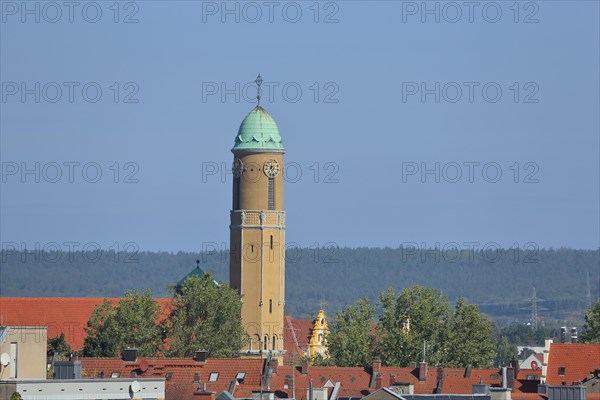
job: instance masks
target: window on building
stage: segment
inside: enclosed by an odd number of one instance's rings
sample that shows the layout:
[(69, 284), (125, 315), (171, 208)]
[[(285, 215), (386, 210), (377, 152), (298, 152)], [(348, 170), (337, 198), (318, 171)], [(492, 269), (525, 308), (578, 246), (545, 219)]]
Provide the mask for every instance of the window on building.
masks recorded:
[(274, 178), (269, 176), (268, 181), (268, 210), (275, 210), (274, 193), (275, 189), (274, 188)]
[(270, 235), (270, 249), (273, 250), (273, 235)]
[(167, 372), (165, 375), (166, 380), (170, 380), (173, 376), (173, 372)]
[(218, 372), (211, 372), (210, 376), (209, 377), (209, 382), (216, 382), (218, 380), (219, 374)]
[(236, 379), (239, 384), (243, 384), (244, 382), (245, 377), (246, 373), (244, 372), (238, 372), (236, 376)]
[(276, 350), (276, 347), (277, 339), (275, 335), (273, 335), (272, 346), (272, 350)]
[(238, 177), (234, 177), (233, 204), (233, 209), (237, 211), (240, 207), (240, 178)]
[(197, 384), (200, 383), (200, 374), (199, 372), (195, 372), (194, 375), (193, 383)]
[(559, 367), (558, 372), (559, 376), (564, 376), (566, 371), (566, 367)]
[(111, 378), (119, 378), (120, 376), (120, 372), (117, 372), (115, 371), (111, 373)]
[(269, 299), (269, 313), (272, 314), (272, 299)]
[(264, 338), (263, 348), (264, 350), (268, 350), (268, 336), (265, 335)]

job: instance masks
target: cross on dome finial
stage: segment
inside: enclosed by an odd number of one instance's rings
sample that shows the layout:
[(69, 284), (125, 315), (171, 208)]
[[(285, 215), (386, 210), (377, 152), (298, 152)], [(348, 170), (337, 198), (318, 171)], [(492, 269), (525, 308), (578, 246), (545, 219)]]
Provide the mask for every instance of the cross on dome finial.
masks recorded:
[(255, 80), (255, 82), (257, 86), (257, 106), (260, 106), (261, 90), (261, 86), (263, 82), (263, 80), (260, 74), (260, 72)]

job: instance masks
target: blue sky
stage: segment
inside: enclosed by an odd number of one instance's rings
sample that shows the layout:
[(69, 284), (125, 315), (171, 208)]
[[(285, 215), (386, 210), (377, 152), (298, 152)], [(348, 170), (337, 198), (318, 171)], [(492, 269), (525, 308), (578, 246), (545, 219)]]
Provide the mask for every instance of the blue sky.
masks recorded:
[(197, 1), (77, 2), (72, 10), (62, 3), (27, 1), (30, 13), (22, 8), (24, 3), (3, 1), (0, 44), (2, 189), (1, 194), (1, 243), (23, 243), (29, 248), (50, 243), (96, 243), (106, 248), (134, 243), (139, 250), (198, 251), (212, 243), (227, 246), (231, 189), (230, 150), (240, 122), (253, 106), (254, 87), (249, 86), (259, 71), (273, 92), (264, 89), (262, 104), (277, 121), (287, 152), (285, 206), (287, 213), (287, 240), (301, 245), (396, 246), (406, 242), (427, 246), (470, 243), (518, 246), (593, 248), (599, 247), (599, 4), (593, 1), (487, 2), (409, 2), (375, 1), (301, 2), (205, 2)]

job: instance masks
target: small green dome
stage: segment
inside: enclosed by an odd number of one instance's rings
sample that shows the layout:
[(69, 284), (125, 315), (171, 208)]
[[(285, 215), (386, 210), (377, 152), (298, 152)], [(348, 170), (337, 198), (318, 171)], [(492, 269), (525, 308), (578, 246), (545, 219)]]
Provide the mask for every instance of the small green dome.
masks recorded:
[(199, 266), (199, 262), (198, 264), (194, 270), (193, 270), (180, 280), (179, 281), (176, 286), (177, 288), (181, 289), (187, 279), (194, 276), (199, 278), (204, 277), (205, 273)]
[(279, 131), (274, 120), (264, 108), (257, 106), (245, 117), (241, 124), (235, 139), (235, 144), (231, 151), (258, 151), (281, 152), (285, 151)]

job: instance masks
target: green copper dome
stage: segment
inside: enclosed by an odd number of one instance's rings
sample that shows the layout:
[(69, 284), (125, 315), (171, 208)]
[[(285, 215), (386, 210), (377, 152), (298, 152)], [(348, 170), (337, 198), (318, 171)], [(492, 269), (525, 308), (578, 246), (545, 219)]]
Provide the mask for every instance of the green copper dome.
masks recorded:
[(281, 152), (285, 151), (279, 131), (274, 120), (264, 108), (257, 106), (245, 117), (241, 124), (235, 139), (235, 144), (231, 151), (258, 151)]

